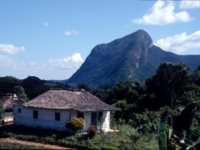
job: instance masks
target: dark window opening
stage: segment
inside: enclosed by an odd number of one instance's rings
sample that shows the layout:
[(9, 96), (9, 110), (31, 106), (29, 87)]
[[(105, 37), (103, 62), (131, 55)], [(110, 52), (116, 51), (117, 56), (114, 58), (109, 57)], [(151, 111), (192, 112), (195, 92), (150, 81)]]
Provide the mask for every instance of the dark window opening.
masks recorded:
[(84, 120), (84, 114), (80, 112), (77, 113), (77, 118), (83, 118)]
[(56, 112), (55, 115), (55, 119), (56, 121), (60, 121), (60, 113)]
[(36, 119), (38, 118), (38, 111), (33, 111), (33, 118)]
[(91, 124), (93, 125), (97, 125), (97, 112), (92, 112), (91, 115)]
[(103, 112), (99, 112), (98, 115), (98, 121), (102, 121), (103, 117)]
[(18, 113), (21, 113), (21, 108), (18, 108)]
[(13, 109), (5, 109), (4, 112), (13, 112)]

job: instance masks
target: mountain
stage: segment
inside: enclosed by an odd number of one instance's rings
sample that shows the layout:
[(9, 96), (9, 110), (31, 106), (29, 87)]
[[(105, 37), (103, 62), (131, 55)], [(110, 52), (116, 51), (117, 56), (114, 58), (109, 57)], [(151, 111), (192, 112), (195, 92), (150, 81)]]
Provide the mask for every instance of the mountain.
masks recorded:
[(67, 84), (74, 86), (78, 83), (85, 83), (90, 86), (97, 88), (102, 88), (109, 87), (120, 81), (133, 80), (138, 80), (143, 84), (147, 78), (155, 74), (156, 70), (160, 64), (164, 62), (181, 63), (186, 63), (190, 68), (191, 72), (195, 70), (200, 62), (200, 55), (178, 55), (171, 52), (167, 52), (158, 47), (154, 45), (152, 39), (146, 31), (142, 30), (138, 30), (138, 31), (123, 37), (115, 40), (107, 44), (102, 44), (95, 46), (80, 68), (68, 79)]

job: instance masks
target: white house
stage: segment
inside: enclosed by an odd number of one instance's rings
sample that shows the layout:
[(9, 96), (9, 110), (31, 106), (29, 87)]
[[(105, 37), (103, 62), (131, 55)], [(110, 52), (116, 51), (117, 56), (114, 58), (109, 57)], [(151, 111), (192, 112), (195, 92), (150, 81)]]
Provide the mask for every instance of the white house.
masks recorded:
[[(88, 92), (84, 90), (68, 90), (56, 89), (52, 89), (48, 91), (29, 101), (20, 105), (14, 107), (14, 124), (18, 125), (22, 125), (36, 127), (41, 126), (39, 127), (61, 130), (66, 130), (66, 122), (70, 119), (74, 117), (82, 117), (85, 121), (85, 126), (83, 130), (85, 132), (90, 125), (96, 125), (98, 129), (102, 128), (102, 130), (110, 130), (110, 111), (115, 111), (120, 110), (105, 103), (100, 100), (95, 96)], [(100, 118), (103, 118), (102, 124), (100, 126)]]

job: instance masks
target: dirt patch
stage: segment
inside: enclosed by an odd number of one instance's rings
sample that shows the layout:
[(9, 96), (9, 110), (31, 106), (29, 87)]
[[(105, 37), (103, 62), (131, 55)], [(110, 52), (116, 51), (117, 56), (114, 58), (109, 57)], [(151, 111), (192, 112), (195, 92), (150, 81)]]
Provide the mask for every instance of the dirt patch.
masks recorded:
[(47, 144), (40, 143), (27, 141), (24, 141), (13, 138), (0, 138), (0, 144), (1, 142), (12, 143), (25, 145), (34, 146), (38, 146), (50, 149), (55, 149), (55, 150), (59, 149), (74, 150), (78, 150), (75, 148), (69, 148), (55, 145)]

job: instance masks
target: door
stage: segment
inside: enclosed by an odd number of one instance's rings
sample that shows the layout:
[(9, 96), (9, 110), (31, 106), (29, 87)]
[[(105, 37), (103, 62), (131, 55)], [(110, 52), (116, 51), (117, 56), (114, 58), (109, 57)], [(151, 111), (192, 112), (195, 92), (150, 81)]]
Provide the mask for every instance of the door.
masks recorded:
[(91, 115), (91, 124), (96, 126), (97, 124), (97, 112), (92, 112)]

